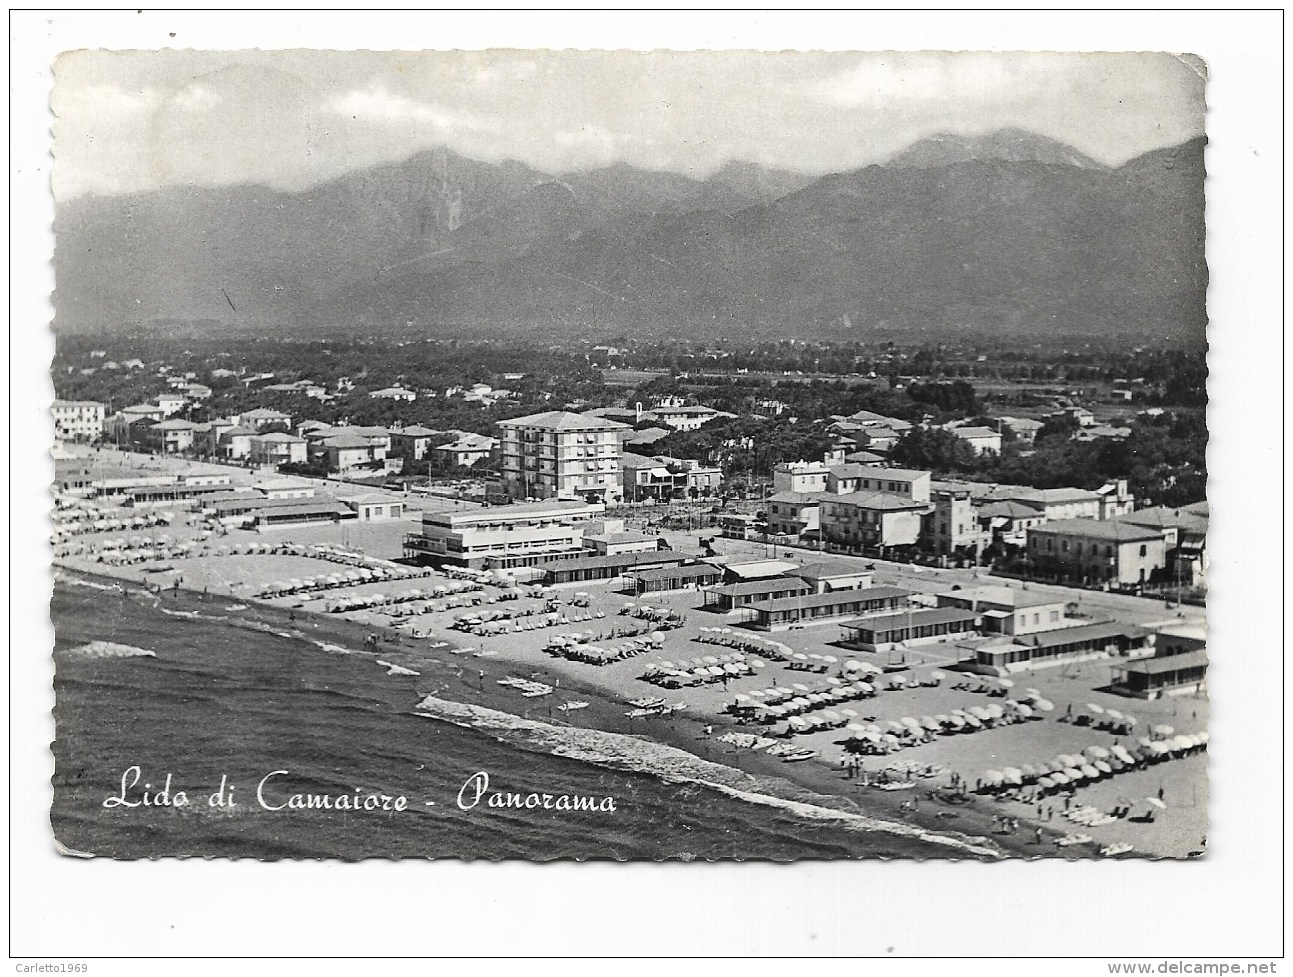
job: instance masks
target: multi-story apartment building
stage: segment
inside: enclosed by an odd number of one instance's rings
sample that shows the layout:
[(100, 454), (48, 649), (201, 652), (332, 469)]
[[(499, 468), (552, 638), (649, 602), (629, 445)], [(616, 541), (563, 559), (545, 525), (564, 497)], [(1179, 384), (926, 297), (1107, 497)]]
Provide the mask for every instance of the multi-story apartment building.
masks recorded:
[(883, 492), (856, 492), (835, 497), (823, 496), (820, 507), (820, 530), (827, 543), (845, 548), (884, 552), (893, 548), (914, 546), (919, 539), (923, 513), (930, 508), (929, 503), (914, 500), (902, 495)]
[(820, 527), (820, 510), (821, 498), (820, 494), (811, 494), (785, 490), (774, 495), (767, 502), (767, 521), (770, 534), (780, 536), (802, 536), (809, 533), (816, 533)]
[(93, 401), (71, 401), (55, 400), (51, 408), (57, 440), (94, 441), (99, 439), (103, 436), (105, 409), (104, 404)]
[(825, 462), (802, 461), (779, 463), (773, 468), (773, 487), (775, 492), (813, 493), (826, 492), (829, 470)]
[(478, 568), (489, 559), (515, 566), (536, 562), (555, 555), (579, 556), (583, 554), (583, 532), (587, 523), (605, 512), (602, 504), (565, 500), (548, 501), (488, 507), (464, 511), (424, 512), (421, 533), (404, 536), (405, 556)]
[(522, 499), (582, 499), (586, 501), (603, 501), (620, 493), (621, 434), (629, 429), (627, 425), (601, 417), (564, 411), (552, 411), (497, 422), (501, 433), (501, 472), (503, 489), (510, 497)]
[(1126, 587), (1144, 584), (1165, 568), (1167, 546), (1163, 529), (1139, 526), (1121, 521), (1105, 521), (1093, 519), (1066, 519), (1050, 521), (1028, 531), (1027, 556), (1032, 567), (1043, 572), (1053, 573), (1062, 579), (1090, 583), (1104, 583)]
[(831, 465), (828, 470), (827, 491), (837, 495), (856, 493), (885, 493), (899, 495), (913, 502), (929, 503), (931, 496), (931, 473), (927, 471), (851, 464)]
[(922, 547), (938, 555), (976, 561), (992, 542), (992, 534), (982, 527), (977, 517), (974, 502), (968, 490), (958, 489), (941, 489), (931, 493), (932, 508), (925, 516), (925, 522), (922, 528)]

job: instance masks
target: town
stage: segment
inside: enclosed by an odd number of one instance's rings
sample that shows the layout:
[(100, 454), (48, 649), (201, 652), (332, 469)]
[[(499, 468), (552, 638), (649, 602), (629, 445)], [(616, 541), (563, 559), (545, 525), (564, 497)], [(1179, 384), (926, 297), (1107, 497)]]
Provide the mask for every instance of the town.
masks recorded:
[[(1200, 755), (1206, 748), (1207, 503), (1203, 500), (1202, 356), (1153, 350), (1056, 348), (1021, 358), (963, 343), (932, 348), (863, 342), (697, 351), (665, 364), (651, 344), (561, 349), (426, 342), (397, 343), (377, 356), (366, 342), (250, 343), (239, 352), (204, 350), (195, 338), (149, 343), (146, 361), (121, 339), (62, 342), (55, 364), (55, 562), (68, 569), (342, 618), (371, 626), (373, 647), (393, 639), (511, 664), (502, 684), (526, 697), (555, 698), (559, 670), (619, 700), (644, 730), (681, 710), (737, 756), (757, 755), (903, 798), (901, 812), (913, 814), (921, 788), (955, 814), (968, 793), (995, 801), (1002, 835), (1028, 820), (1038, 846), (1182, 856), (1201, 850), (1206, 808)], [(582, 704), (575, 698), (557, 707), (570, 720)]]

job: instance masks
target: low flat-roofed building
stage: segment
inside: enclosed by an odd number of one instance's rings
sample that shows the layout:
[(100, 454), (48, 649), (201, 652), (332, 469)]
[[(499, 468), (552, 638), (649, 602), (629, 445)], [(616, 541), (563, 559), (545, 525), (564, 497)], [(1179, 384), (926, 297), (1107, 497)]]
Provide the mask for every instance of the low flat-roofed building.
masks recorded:
[(1105, 658), (1116, 655), (1129, 656), (1143, 656), (1151, 653), (1156, 637), (1150, 630), (1139, 626), (1114, 622), (1099, 622), (1026, 635), (991, 639), (985, 642), (963, 645), (961, 650), (968, 656), (962, 665), (971, 671), (1002, 676), (1039, 667), (1057, 666), (1079, 661)]
[(255, 513), (254, 524), (258, 530), (264, 530), (317, 523), (336, 523), (356, 517), (354, 512), (334, 499), (318, 498), (314, 499), (269, 501)]
[(898, 645), (915, 646), (969, 636), (979, 629), (979, 614), (951, 606), (913, 610), (903, 613), (875, 615), (842, 624), (843, 634), (842, 644), (851, 649), (873, 652), (890, 650)]
[(800, 568), (798, 564), (774, 559), (754, 560), (719, 558), (716, 562), (723, 566), (725, 571), (724, 579), (728, 582), (735, 582), (787, 576)]
[(543, 571), (544, 582), (550, 584), (590, 582), (613, 579), (638, 570), (666, 566), (680, 566), (695, 559), (695, 555), (666, 551), (654, 551), (600, 556), (584, 556), (539, 562), (534, 565)]
[[(778, 576), (761, 579), (706, 587), (706, 603), (715, 607), (720, 611), (727, 612), (767, 601), (806, 595), (815, 592), (805, 581), (791, 576)], [(715, 583), (723, 578), (721, 571)]]
[(1061, 580), (1126, 587), (1140, 586), (1158, 579), (1166, 567), (1167, 549), (1163, 531), (1157, 528), (1139, 526), (1118, 520), (1073, 519), (1051, 521), (1028, 530), (1027, 558), (1032, 568), (1045, 574), (1052, 574)]
[(360, 522), (379, 521), (403, 518), (405, 509), (404, 499), (374, 493), (350, 497), (342, 497), (337, 500), (353, 511)]
[(704, 589), (711, 586), (721, 578), (721, 570), (712, 564), (701, 562), (677, 566), (666, 566), (628, 570), (624, 575), (631, 585), (633, 591), (636, 595), (693, 589)]
[(822, 593), (859, 589), (871, 587), (874, 579), (874, 573), (866, 568), (859, 562), (829, 561), (819, 561), (799, 567), (792, 574), (808, 584), (811, 592)]
[(1003, 586), (984, 586), (937, 594), (938, 607), (954, 607), (982, 614), (984, 631), (1012, 635), (1024, 635), (1067, 626), (1064, 600)]
[(790, 597), (751, 604), (745, 610), (753, 616), (749, 625), (758, 630), (775, 630), (801, 625), (836, 622), (845, 619), (897, 610), (906, 606), (911, 592), (902, 588), (888, 587), (874, 587), (865, 589)]
[(197, 425), (186, 420), (175, 418), (171, 418), (153, 424), (145, 429), (144, 434), (145, 443), (157, 450), (167, 453), (184, 453), (193, 447)]
[(1153, 699), (1176, 694), (1192, 694), (1201, 692), (1205, 684), (1208, 665), (1206, 650), (1197, 650), (1178, 654), (1146, 658), (1112, 665), (1113, 678), (1112, 691), (1140, 698)]
[(541, 502), (423, 513), (421, 533), (407, 534), (404, 539), (404, 556), (478, 568), (484, 566), (488, 558), (498, 565), (519, 566), (534, 565), (556, 554), (576, 558), (585, 555), (582, 540), (585, 523), (603, 514), (605, 505), (571, 500), (550, 500)]
[(664, 548), (662, 538), (634, 532), (624, 532), (607, 531), (596, 533), (585, 533), (582, 545), (594, 555), (617, 555), (626, 553), (653, 552)]

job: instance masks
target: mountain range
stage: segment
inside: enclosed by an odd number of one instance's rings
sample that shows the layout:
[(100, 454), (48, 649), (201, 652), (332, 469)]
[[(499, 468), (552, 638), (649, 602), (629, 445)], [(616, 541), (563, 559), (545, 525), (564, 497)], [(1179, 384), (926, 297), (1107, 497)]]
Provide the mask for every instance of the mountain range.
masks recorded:
[(878, 327), (949, 333), (967, 329), (1019, 333), (1046, 329), (1200, 338), (1204, 327), (1204, 139), (1147, 153), (1115, 168), (1100, 164), (1065, 144), (1016, 129), (975, 137), (932, 135), (878, 165), (817, 178), (734, 161), (704, 179), (622, 165), (553, 177), (515, 161), (487, 164), (442, 149), (355, 171), (303, 191), (285, 192), (258, 186), (176, 187), (118, 197), (82, 197), (58, 204), (56, 215), (56, 328), (61, 331), (119, 330), (153, 323), (217, 322), (230, 330), (299, 335), (412, 333), (424, 335), (754, 335), (804, 338), (847, 335)]

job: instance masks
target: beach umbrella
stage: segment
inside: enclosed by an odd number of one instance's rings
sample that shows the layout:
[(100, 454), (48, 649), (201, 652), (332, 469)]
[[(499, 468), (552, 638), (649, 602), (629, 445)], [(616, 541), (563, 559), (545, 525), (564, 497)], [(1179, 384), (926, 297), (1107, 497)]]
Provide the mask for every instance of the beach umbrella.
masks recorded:
[(921, 726), (925, 729), (936, 732), (941, 729), (941, 723), (935, 718), (931, 716), (922, 716), (920, 719)]
[(910, 728), (913, 727), (920, 730), (922, 727), (920, 721), (912, 717), (902, 717), (899, 721), (902, 725)]
[(1167, 806), (1160, 798), (1153, 796), (1145, 797), (1145, 801), (1158, 808), (1165, 810)]
[(803, 684), (799, 683), (792, 683), (792, 688), (799, 691), (804, 692), (809, 692), (809, 687)]
[(1133, 727), (1139, 724), (1138, 718), (1130, 714), (1123, 714), (1123, 722), (1128, 725)]
[(1085, 764), (1080, 767), (1081, 772), (1089, 779), (1098, 779), (1100, 775), (1099, 770), (1092, 765), (1088, 764)]
[(1097, 760), (1092, 764), (1096, 769), (1098, 771), (1104, 774), (1111, 774), (1114, 772), (1112, 766), (1108, 763), (1102, 760)]
[(946, 677), (944, 672), (940, 670), (934, 670), (930, 672), (930, 678), (940, 681)]
[(1031, 707), (1022, 703), (1016, 703), (1013, 708), (1017, 714), (1024, 718), (1028, 718), (1032, 717), (1034, 713)]
[(835, 686), (839, 686), (842, 684), (842, 680), (836, 677), (831, 676), (826, 678), (827, 683)]
[(1067, 785), (1071, 780), (1062, 772), (1055, 772), (1049, 775), (1048, 775), (1053, 785)]
[(950, 721), (949, 715), (944, 714), (939, 714), (934, 717), (937, 722), (942, 725), (947, 725)]
[(1133, 763), (1134, 759), (1128, 751), (1122, 745), (1116, 745), (1111, 748), (1112, 754), (1125, 763)]
[(855, 718), (859, 716), (858, 712), (850, 708), (843, 708), (839, 710), (843, 715), (851, 718)]
[(750, 662), (750, 664), (753, 668), (760, 669), (766, 667), (767, 663), (756, 659)]
[(1100, 759), (1104, 759), (1108, 758), (1110, 754), (1108, 750), (1098, 745), (1094, 745), (1085, 749), (1084, 753), (1088, 756)]
[(1034, 700), (1033, 705), (1034, 709), (1044, 712), (1049, 712), (1054, 710), (1055, 706), (1051, 701), (1040, 698)]
[(998, 785), (1004, 782), (1004, 777), (1001, 772), (994, 770), (989, 770), (985, 772), (984, 778), (989, 784)]
[(1162, 741), (1153, 741), (1148, 748), (1155, 755), (1164, 755), (1170, 751), (1170, 748), (1166, 742)]
[(1066, 767), (1063, 772), (1065, 776), (1069, 778), (1070, 781), (1080, 781), (1086, 776), (1079, 768), (1071, 767)]
[(849, 660), (844, 663), (843, 668), (847, 671), (856, 671), (862, 669), (862, 663), (855, 660)]
[(991, 719), (1001, 719), (1004, 715), (1004, 710), (1001, 705), (993, 703), (987, 706), (983, 707), (984, 711), (988, 713)]
[(1105, 713), (1107, 717), (1114, 720), (1121, 721), (1124, 717), (1118, 710), (1110, 708), (1105, 710)]
[(983, 723), (976, 715), (965, 713), (960, 718), (967, 724), (977, 729), (982, 727)]
[(1025, 779), (1036, 779), (1040, 774), (1036, 767), (1029, 764), (1024, 764), (1019, 768), (1021, 771)]
[(1011, 767), (1005, 767), (1001, 772), (1004, 780), (1008, 783), (1014, 785), (1022, 784), (1023, 778), (1023, 772), (1017, 768)]
[(1160, 737), (1170, 737), (1174, 735), (1175, 731), (1172, 726), (1163, 724), (1151, 726), (1150, 731), (1152, 735)]
[(1090, 712), (1098, 715), (1104, 713), (1103, 707), (1093, 703), (1086, 703), (1086, 709)]
[(834, 664), (838, 662), (838, 658), (836, 656), (828, 655), (821, 655), (819, 659), (830, 664)]
[(719, 659), (714, 656), (705, 656), (702, 660), (703, 664), (714, 665), (719, 663)]
[(1025, 691), (1027, 695), (1034, 697), (1040, 697), (1041, 695), (1040, 691), (1034, 688), (1026, 688)]
[(1044, 776), (1038, 779), (1038, 785), (1045, 789), (1050, 789), (1056, 786), (1055, 781), (1051, 778), (1047, 776)]
[(968, 711), (970, 715), (982, 721), (986, 721), (992, 718), (991, 714), (983, 707), (979, 706), (971, 706)]
[(1009, 679), (1001, 678), (997, 680), (999, 685), (1004, 688), (1013, 688), (1015, 683)]

